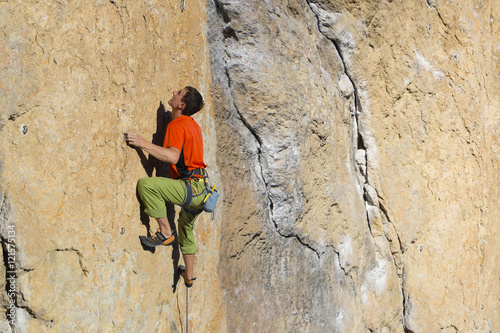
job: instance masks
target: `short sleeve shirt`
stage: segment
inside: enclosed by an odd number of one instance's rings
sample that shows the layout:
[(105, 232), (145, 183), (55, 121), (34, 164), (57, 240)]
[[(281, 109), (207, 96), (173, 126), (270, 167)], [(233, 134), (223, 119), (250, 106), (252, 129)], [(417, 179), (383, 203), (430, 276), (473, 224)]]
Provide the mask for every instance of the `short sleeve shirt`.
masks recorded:
[(175, 165), (169, 164), (170, 178), (179, 178), (192, 170), (207, 167), (203, 160), (203, 141), (201, 129), (194, 119), (189, 116), (180, 116), (170, 122), (167, 128), (166, 134), (163, 146), (166, 148), (171, 147), (177, 148), (181, 153), (178, 161)]

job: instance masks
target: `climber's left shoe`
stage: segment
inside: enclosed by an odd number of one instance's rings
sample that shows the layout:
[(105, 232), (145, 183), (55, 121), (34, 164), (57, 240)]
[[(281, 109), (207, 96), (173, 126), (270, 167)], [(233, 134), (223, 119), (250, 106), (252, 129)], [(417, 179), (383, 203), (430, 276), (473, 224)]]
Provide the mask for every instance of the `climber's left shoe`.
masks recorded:
[(150, 247), (155, 247), (161, 245), (167, 246), (172, 245), (174, 244), (177, 238), (177, 234), (175, 230), (174, 231), (173, 229), (172, 234), (169, 238), (167, 238), (159, 231), (153, 236), (150, 237), (142, 236), (139, 237), (142, 243), (147, 246)]

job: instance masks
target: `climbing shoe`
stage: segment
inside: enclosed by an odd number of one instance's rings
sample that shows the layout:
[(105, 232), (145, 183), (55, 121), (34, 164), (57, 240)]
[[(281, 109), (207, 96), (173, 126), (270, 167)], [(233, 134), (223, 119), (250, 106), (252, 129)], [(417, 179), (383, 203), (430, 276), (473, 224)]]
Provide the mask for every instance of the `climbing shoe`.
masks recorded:
[(188, 289), (189, 288), (193, 286), (193, 281), (197, 279), (196, 278), (188, 279), (187, 278), (185, 273), (186, 269), (186, 267), (182, 265), (181, 265), (179, 266), (178, 267), (178, 273), (184, 280), (185, 285)]
[(172, 235), (167, 239), (162, 233), (158, 231), (155, 235), (150, 237), (142, 236), (139, 237), (142, 243), (147, 246), (150, 247), (155, 247), (161, 245), (167, 246), (172, 245), (173, 245), (177, 238), (177, 235), (175, 229), (173, 232), (172, 230)]

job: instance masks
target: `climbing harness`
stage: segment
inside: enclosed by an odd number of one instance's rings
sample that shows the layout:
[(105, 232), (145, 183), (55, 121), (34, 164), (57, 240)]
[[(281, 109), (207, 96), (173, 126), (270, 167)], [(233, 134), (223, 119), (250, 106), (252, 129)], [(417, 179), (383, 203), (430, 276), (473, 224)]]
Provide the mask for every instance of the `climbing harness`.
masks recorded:
[[(212, 213), (212, 221), (214, 218), (214, 212), (217, 202), (219, 195), (216, 189), (216, 185), (211, 187), (208, 174), (205, 169), (194, 169), (189, 172), (189, 174), (183, 175), (182, 180), (184, 180), (186, 188), (186, 197), (184, 201), (181, 205), (187, 212), (194, 215), (198, 215), (204, 211)], [(194, 200), (192, 199), (202, 195), (205, 195), (203, 202), (204, 205), (202, 209), (196, 210), (188, 209), (187, 206)], [(199, 181), (202, 179), (205, 183), (205, 187), (203, 191), (193, 196), (193, 192), (191, 180), (195, 180)]]

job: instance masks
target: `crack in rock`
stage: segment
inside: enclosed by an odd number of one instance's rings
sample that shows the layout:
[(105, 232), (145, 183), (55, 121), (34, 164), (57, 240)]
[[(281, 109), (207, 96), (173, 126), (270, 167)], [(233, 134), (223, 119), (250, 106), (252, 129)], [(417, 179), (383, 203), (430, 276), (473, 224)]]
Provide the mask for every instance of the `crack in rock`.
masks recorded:
[[(54, 324), (54, 320), (45, 318), (43, 310), (37, 312), (29, 306), (28, 301), (18, 285), (18, 279), (21, 275), (34, 270), (33, 268), (23, 268), (19, 259), (19, 251), (18, 241), (15, 229), (15, 225), (12, 219), (12, 208), (9, 198), (6, 194), (1, 197), (0, 220), (0, 243), (3, 251), (3, 263), (5, 270), (5, 291), (7, 298), (7, 305), (4, 306), (6, 317), (13, 333), (21, 330), (19, 319), (20, 314), (19, 311), (24, 311), (29, 317), (40, 321), (48, 328), (53, 328)], [(83, 263), (83, 256), (80, 250), (72, 248), (56, 249), (52, 251), (61, 252), (74, 252), (78, 257), (81, 269), (84, 275), (88, 276), (88, 270)]]
[[(275, 206), (270, 194), (269, 189), (270, 185), (265, 176), (265, 166), (263, 162), (263, 149), (264, 143), (257, 131), (249, 122), (238, 107), (233, 97), (231, 99), (231, 103), (238, 115), (238, 118), (251, 134), (258, 144), (256, 155), (257, 155), (257, 162), (260, 172), (259, 176), (263, 183), (265, 188), (265, 195), (268, 201), (269, 217), (273, 224), (276, 233), (282, 237), (288, 239), (295, 239), (297, 242), (315, 253), (318, 259), (320, 258), (320, 252), (311, 245), (306, 242), (302, 237), (295, 233), (284, 233), (280, 231), (279, 226), (274, 217), (274, 208)], [(236, 41), (239, 41), (237, 34), (231, 26), (231, 20), (228, 12), (221, 1), (215, 0), (214, 2), (216, 6), (217, 13), (226, 24), (223, 29), (222, 33), (225, 38), (232, 38)], [(226, 60), (225, 67), (225, 75), (227, 79), (227, 84), (230, 91), (232, 87), (232, 81), (228, 65)], [(231, 59), (231, 55), (228, 52), (227, 48), (225, 48), (225, 54), (228, 59)]]
[(63, 249), (55, 249), (55, 251), (60, 252), (73, 252), (77, 254), (79, 262), (80, 267), (84, 275), (87, 277), (89, 272), (87, 268), (85, 266), (83, 262), (84, 257), (80, 250), (73, 248), (65, 248)]
[(241, 247), (240, 251), (237, 252), (229, 257), (230, 259), (237, 258), (244, 252), (246, 247), (255, 240), (258, 239), (256, 240), (260, 239), (261, 233), (262, 232), (259, 232), (254, 235)]
[[(355, 164), (357, 167), (358, 177), (363, 185), (363, 198), (365, 204), (368, 226), (372, 237), (384, 235), (390, 245), (392, 258), (394, 263), (398, 270), (398, 275), (401, 282), (401, 290), (403, 298), (402, 310), (403, 316), (401, 321), (404, 330), (410, 332), (406, 326), (405, 319), (409, 314), (405, 292), (405, 279), (401, 277), (405, 266), (402, 257), (404, 251), (399, 234), (397, 230), (389, 217), (387, 208), (380, 202), (378, 192), (375, 187), (370, 184), (369, 169), (369, 161), (368, 157), (370, 145), (374, 145), (373, 138), (367, 139), (361, 127), (360, 115), (364, 112), (362, 106), (360, 96), (360, 92), (350, 72), (346, 59), (356, 48), (356, 44), (353, 37), (349, 32), (344, 30), (332, 32), (331, 28), (335, 26), (335, 20), (330, 13), (319, 8), (318, 5), (308, 0), (306, 0), (316, 17), (318, 29), (322, 35), (332, 42), (338, 54), (344, 69), (345, 75), (349, 82), (343, 77), (345, 82), (341, 82), (340, 86), (342, 94), (347, 98), (354, 94), (354, 103), (353, 132), (356, 136), (354, 145), (355, 149)], [(389, 226), (387, 232), (383, 226), (383, 222), (384, 218)], [(392, 245), (397, 238), (397, 249)], [(393, 232), (396, 237), (390, 237)]]
[(28, 272), (34, 270), (22, 268), (19, 263), (17, 257), (18, 250), (14, 239), (14, 242), (10, 237), (6, 239), (2, 234), (0, 240), (3, 252), (3, 262), (5, 269), (5, 292), (8, 298), (8, 305), (5, 306), (5, 314), (8, 322), (11, 328), (12, 332), (17, 332), (19, 327), (18, 318), (19, 316), (18, 311), (23, 310), (32, 318), (42, 321), (47, 328), (52, 328), (54, 324), (54, 320), (49, 320), (44, 318), (43, 314), (38, 313), (25, 304), (21, 306), (20, 302), (25, 302), (26, 300), (22, 292), (18, 290), (17, 279), (20, 275), (20, 270), (23, 272)]

